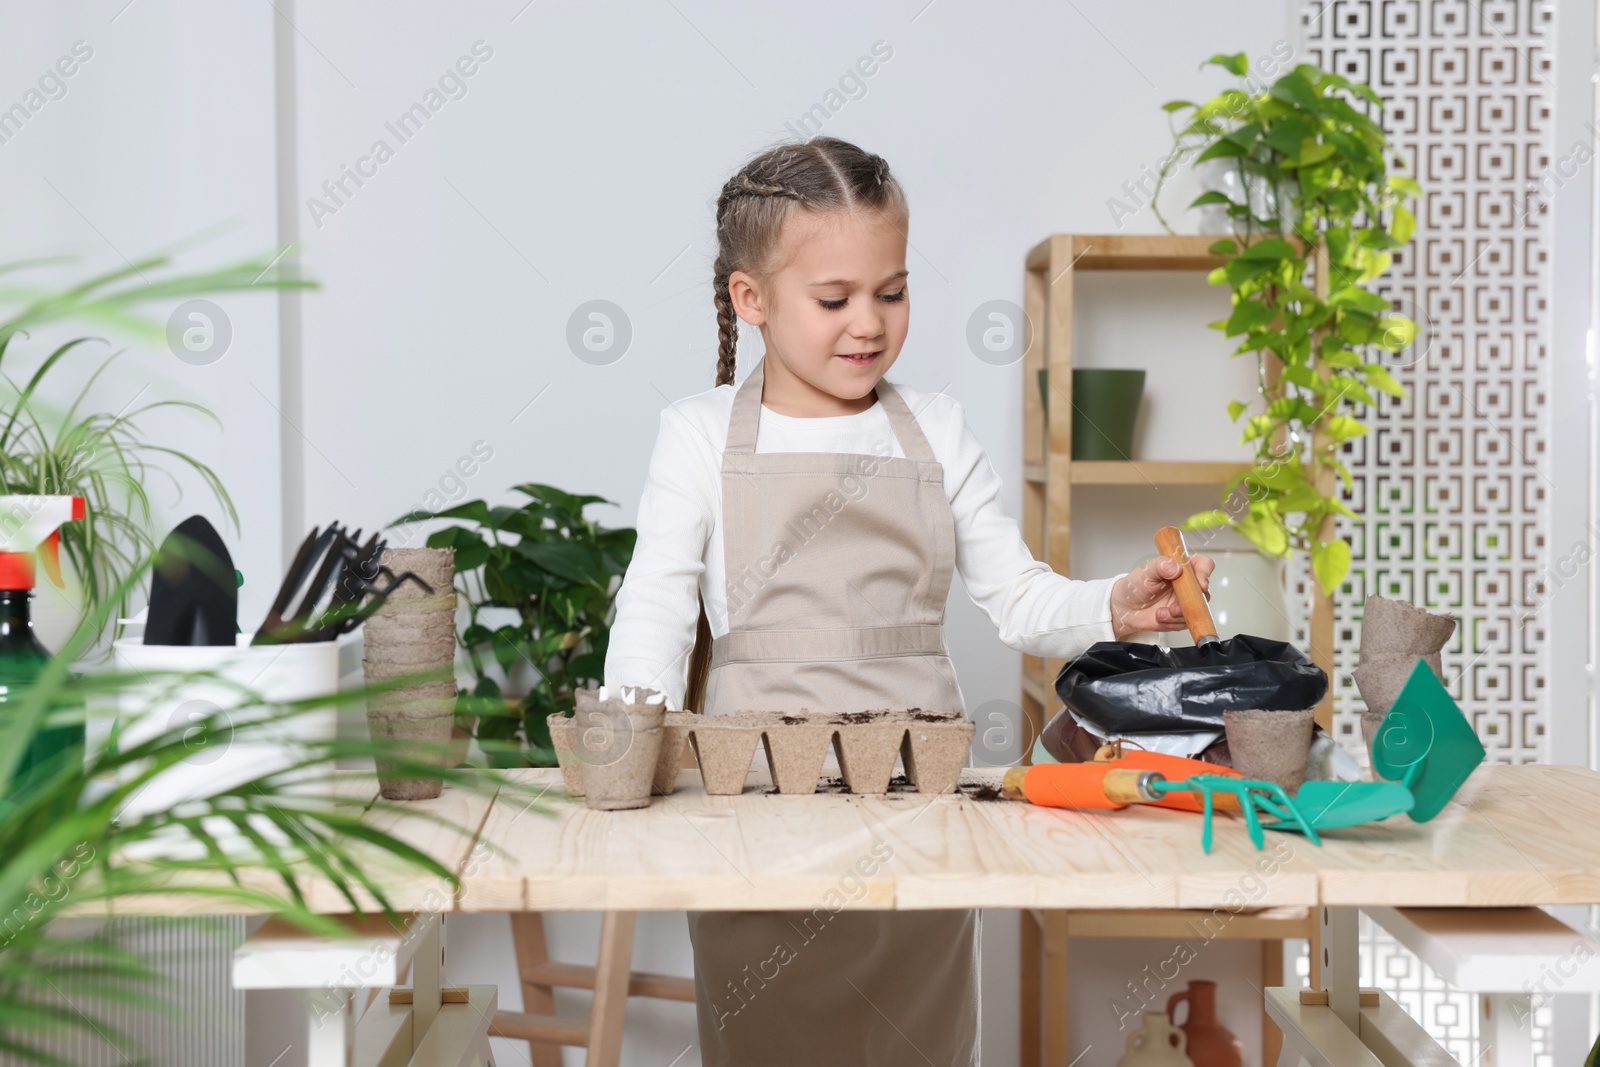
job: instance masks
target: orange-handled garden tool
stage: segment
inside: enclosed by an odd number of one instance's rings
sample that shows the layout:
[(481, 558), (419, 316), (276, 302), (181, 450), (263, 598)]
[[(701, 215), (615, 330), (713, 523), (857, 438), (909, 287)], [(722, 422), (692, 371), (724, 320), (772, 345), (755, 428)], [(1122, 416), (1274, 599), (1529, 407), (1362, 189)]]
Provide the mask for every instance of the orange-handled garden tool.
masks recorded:
[[(1039, 806), (1069, 808), (1079, 810), (1115, 810), (1134, 804), (1147, 804), (1201, 812), (1204, 816), (1202, 847), (1209, 854), (1212, 842), (1212, 815), (1216, 807), (1226, 806), (1242, 811), (1252, 841), (1258, 849), (1264, 848), (1264, 834), (1257, 807), (1276, 823), (1284, 823), (1305, 834), (1312, 843), (1320, 844), (1317, 834), (1282, 788), (1271, 782), (1246, 779), (1233, 771), (1177, 757), (1160, 757), (1207, 767), (1206, 773), (1191, 773), (1179, 780), (1168, 779), (1161, 771), (1140, 765), (1137, 756), (1102, 762), (1043, 764), (1007, 769), (1002, 784), (1003, 797), (1027, 801)], [(1160, 754), (1142, 753), (1146, 758)]]

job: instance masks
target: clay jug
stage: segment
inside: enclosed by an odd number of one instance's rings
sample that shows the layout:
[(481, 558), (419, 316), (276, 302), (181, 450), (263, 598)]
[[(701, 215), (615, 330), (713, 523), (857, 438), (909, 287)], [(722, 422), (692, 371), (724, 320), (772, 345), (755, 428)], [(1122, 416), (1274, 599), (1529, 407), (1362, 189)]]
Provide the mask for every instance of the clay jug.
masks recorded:
[(1185, 1052), (1186, 1038), (1183, 1031), (1172, 1025), (1167, 1017), (1160, 1012), (1143, 1013), (1143, 1026), (1128, 1038), (1125, 1055), (1118, 1061), (1117, 1067), (1194, 1067), (1194, 1063)]
[(1176, 1008), (1181, 1003), (1188, 1003), (1188, 1014), (1181, 1028), (1187, 1037), (1187, 1052), (1195, 1067), (1243, 1067), (1243, 1049), (1237, 1038), (1217, 1021), (1215, 1003), (1216, 983), (1212, 981), (1191, 981), (1186, 990), (1169, 997), (1167, 1008), (1168, 1020), (1176, 1025)]

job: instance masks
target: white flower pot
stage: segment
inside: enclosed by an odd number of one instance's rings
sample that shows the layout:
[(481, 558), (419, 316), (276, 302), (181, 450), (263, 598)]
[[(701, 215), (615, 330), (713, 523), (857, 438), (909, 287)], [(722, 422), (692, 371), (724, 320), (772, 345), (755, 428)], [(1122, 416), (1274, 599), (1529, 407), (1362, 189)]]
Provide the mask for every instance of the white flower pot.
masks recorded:
[[(217, 710), (225, 714), (247, 702), (241, 686), (270, 704), (334, 694), (339, 687), (342, 641), (289, 645), (249, 647), (250, 634), (240, 634), (238, 647), (152, 646), (127, 637), (112, 643), (116, 668), (151, 675), (149, 684), (130, 687), (119, 694), (116, 712), (119, 745), (123, 750), (182, 724), (196, 722)], [(125, 819), (174, 808), (183, 802), (208, 797), (304, 759), (303, 742), (331, 740), (335, 735), (338, 711), (332, 706), (300, 714), (283, 722), (253, 730), (250, 740), (231, 739), (219, 744), (197, 744), (194, 754), (142, 787), (119, 810)], [(217, 678), (198, 678), (175, 687), (159, 679), (158, 672), (209, 671)], [(303, 773), (313, 782), (332, 773), (331, 764), (325, 771), (309, 767)], [(261, 708), (242, 710), (235, 722), (261, 715)]]

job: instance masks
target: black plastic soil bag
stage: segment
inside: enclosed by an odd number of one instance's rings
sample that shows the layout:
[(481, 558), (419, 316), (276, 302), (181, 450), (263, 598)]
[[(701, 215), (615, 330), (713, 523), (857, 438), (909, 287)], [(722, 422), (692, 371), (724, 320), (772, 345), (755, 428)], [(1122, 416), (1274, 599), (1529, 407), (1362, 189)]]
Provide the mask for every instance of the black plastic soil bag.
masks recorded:
[(1231, 709), (1297, 710), (1314, 707), (1324, 696), (1328, 686), (1327, 674), (1291, 644), (1245, 634), (1199, 646), (1171, 648), (1138, 642), (1099, 642), (1061, 669), (1054, 686), (1064, 705), (1104, 733), (1179, 733), (1222, 729), (1224, 712)]

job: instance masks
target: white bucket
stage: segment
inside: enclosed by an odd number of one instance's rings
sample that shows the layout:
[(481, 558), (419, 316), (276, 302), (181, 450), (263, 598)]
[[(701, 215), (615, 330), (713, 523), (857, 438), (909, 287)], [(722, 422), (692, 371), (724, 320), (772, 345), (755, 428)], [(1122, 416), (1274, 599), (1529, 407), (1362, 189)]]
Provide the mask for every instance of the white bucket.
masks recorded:
[[(118, 696), (118, 746), (125, 749), (179, 725), (240, 706), (246, 700), (240, 686), (269, 703), (294, 701), (335, 694), (339, 688), (342, 641), (248, 647), (252, 634), (240, 634), (237, 648), (194, 646), (156, 646), (126, 638), (113, 642), (115, 662), (119, 670), (151, 673), (150, 686), (131, 685)], [(194, 754), (152, 780), (126, 801), (120, 810), (124, 819), (170, 809), (184, 801), (207, 797), (303, 759), (305, 751), (296, 742), (333, 740), (337, 726), (337, 709), (331, 706), (299, 714), (272, 726), (253, 730), (250, 740), (233, 739), (216, 746), (198, 746)], [(193, 679), (175, 690), (155, 678), (156, 672), (206, 671), (218, 677)], [(310, 778), (324, 777), (333, 771), (331, 763), (323, 775), (308, 767), (301, 773)], [(254, 707), (247, 714), (254, 718), (263, 712)]]

